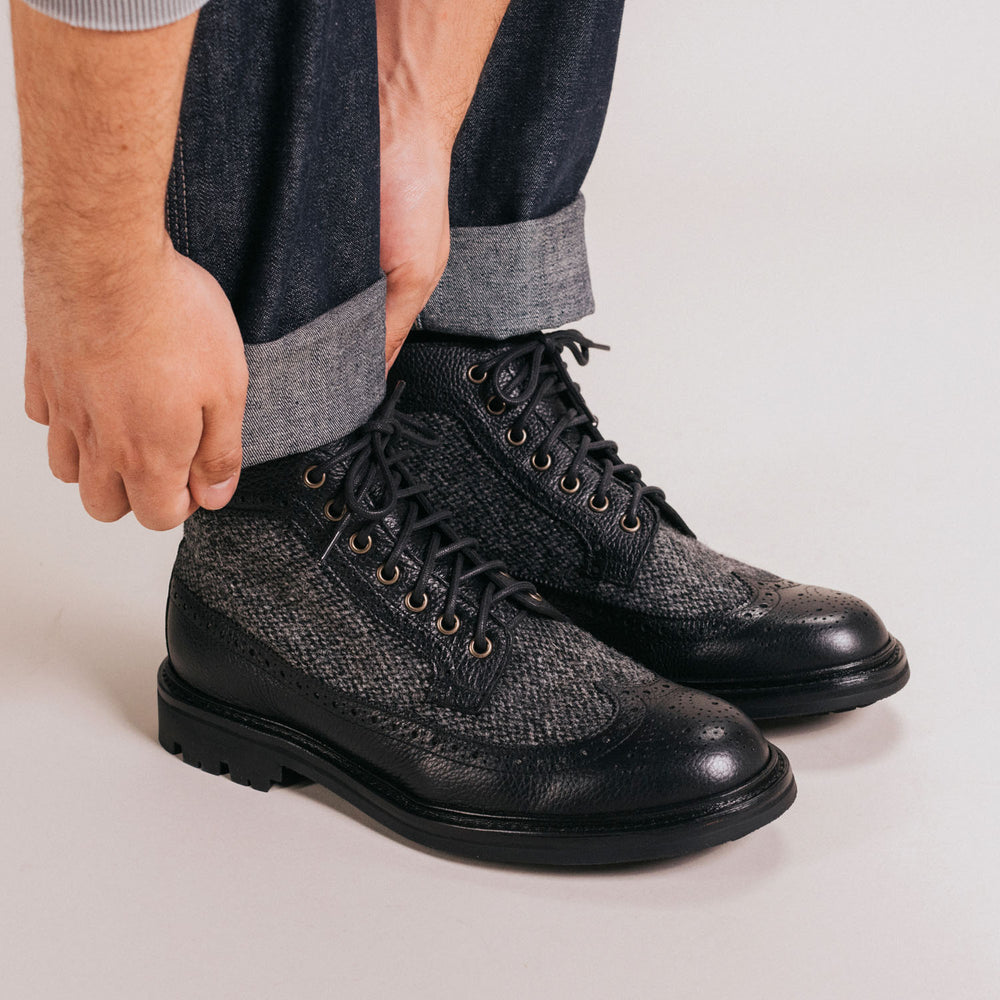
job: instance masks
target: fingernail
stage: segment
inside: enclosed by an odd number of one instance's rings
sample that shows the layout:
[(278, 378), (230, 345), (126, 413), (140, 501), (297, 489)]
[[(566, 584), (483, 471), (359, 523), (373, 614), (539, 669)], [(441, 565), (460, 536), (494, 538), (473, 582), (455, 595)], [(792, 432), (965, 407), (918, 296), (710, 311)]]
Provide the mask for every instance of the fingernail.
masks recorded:
[(209, 491), (212, 491), (220, 493), (231, 488), (235, 483), (237, 479), (237, 475), (233, 475), (223, 482), (215, 484), (211, 484), (207, 487)]

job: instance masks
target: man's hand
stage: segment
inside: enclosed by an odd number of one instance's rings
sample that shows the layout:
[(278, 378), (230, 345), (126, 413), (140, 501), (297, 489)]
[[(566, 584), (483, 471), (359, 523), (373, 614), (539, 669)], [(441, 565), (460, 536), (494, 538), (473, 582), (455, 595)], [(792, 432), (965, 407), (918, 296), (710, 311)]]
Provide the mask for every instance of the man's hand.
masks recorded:
[(241, 425), (248, 381), (242, 340), (227, 296), (207, 272), (174, 251), (164, 227), (164, 201), (176, 134), (185, 74), (197, 14), (149, 31), (119, 33), (73, 28), (12, 0), (11, 12), (24, 168), (25, 305), (28, 337), (25, 376), (26, 411), (31, 418), (49, 426), (49, 459), (56, 477), (78, 483), (86, 511), (103, 522), (118, 519), (131, 509), (145, 526), (164, 530), (180, 523), (197, 507), (224, 507), (234, 491), (241, 466)]
[(48, 425), (49, 468), (62, 481), (78, 484), (86, 512), (100, 521), (114, 521), (132, 509), (140, 523), (155, 530), (176, 527), (199, 506), (212, 509), (224, 506), (232, 496), (241, 468), (241, 424), (248, 380), (242, 339), (227, 298), (209, 273), (173, 250), (165, 234), (161, 246), (80, 283), (80, 276), (60, 274), (58, 265), (30, 265), (24, 277), (28, 338), (24, 401), (29, 418)]
[(381, 147), (381, 266), (387, 276), (386, 367), (394, 360), (420, 311), (424, 308), (446, 265), (449, 246), (448, 190), (451, 150), (474, 93), (483, 66), (509, 0), (435, 0), (434, 4), (409, 0), (377, 0)]

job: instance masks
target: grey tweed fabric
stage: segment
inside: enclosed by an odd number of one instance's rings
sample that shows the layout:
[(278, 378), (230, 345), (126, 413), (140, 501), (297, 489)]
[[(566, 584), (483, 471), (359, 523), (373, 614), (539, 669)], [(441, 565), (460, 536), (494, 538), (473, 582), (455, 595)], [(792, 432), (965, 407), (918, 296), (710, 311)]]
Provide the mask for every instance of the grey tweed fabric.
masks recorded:
[(695, 618), (731, 610), (747, 602), (753, 594), (753, 588), (744, 581), (762, 579), (770, 575), (717, 552), (695, 539), (680, 533), (662, 522), (640, 566), (634, 583), (628, 588), (607, 584), (598, 585), (594, 592), (614, 606), (632, 610), (652, 612), (671, 618)]
[(181, 581), (207, 603), (306, 672), (351, 695), (437, 724), (458, 735), (505, 745), (553, 745), (581, 739), (605, 729), (615, 713), (615, 702), (604, 689), (639, 683), (650, 676), (643, 668), (568, 623), (533, 617), (521, 622), (514, 632), (514, 647), (504, 672), (483, 708), (474, 716), (426, 702), (432, 669), (376, 620), (318, 559), (290, 524), (258, 515), (198, 513), (188, 520), (175, 569)]
[(92, 29), (116, 31), (134, 31), (154, 28), (179, 20), (204, 6), (207, 0), (26, 0), (28, 5), (42, 13), (74, 26)]
[[(432, 484), (432, 495), (438, 504), (449, 509), (462, 530), (480, 539), (484, 550), (497, 553), (519, 575), (553, 587), (564, 585), (567, 575), (579, 571), (587, 555), (582, 538), (553, 520), (551, 515), (535, 507), (520, 490), (506, 483), (481, 459), (465, 428), (455, 418), (440, 412), (422, 412), (417, 415), (440, 439), (439, 447), (422, 449), (410, 462), (419, 477)], [(725, 556), (661, 523), (634, 582), (628, 587), (605, 583), (594, 586), (591, 592), (612, 605), (677, 618), (697, 617), (729, 610), (746, 603), (753, 591), (743, 579), (773, 578), (769, 575)]]

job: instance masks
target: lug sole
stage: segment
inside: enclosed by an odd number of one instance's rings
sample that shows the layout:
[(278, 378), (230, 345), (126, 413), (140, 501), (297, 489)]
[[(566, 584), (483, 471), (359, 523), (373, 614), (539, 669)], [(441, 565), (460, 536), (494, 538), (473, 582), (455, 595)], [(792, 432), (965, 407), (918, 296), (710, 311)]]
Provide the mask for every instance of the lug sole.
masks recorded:
[(712, 797), (649, 813), (608, 816), (550, 818), (482, 814), (442, 808), (416, 799), (335, 746), (285, 724), (246, 711), (207, 696), (182, 681), (166, 659), (158, 674), (159, 743), (171, 754), (180, 754), (185, 762), (217, 776), (228, 772), (234, 782), (262, 791), (305, 779), (326, 787), (393, 832), (424, 847), (484, 861), (525, 865), (584, 866), (649, 861), (679, 856), (737, 839), (776, 819), (793, 803), (797, 789), (786, 757), (773, 746), (768, 763), (757, 776), (741, 786)]
[(887, 648), (867, 661), (844, 665), (805, 679), (767, 682), (756, 685), (743, 685), (684, 682), (731, 702), (756, 721), (761, 721), (844, 712), (869, 705), (893, 695), (905, 686), (911, 674), (903, 646), (894, 638)]

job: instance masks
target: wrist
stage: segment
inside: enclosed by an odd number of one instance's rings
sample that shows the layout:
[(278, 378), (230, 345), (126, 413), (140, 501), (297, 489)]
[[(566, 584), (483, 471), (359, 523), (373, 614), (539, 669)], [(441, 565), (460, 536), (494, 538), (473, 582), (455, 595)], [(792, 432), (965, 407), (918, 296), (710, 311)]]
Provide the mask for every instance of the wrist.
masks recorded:
[(379, 90), (379, 102), (381, 143), (384, 148), (394, 142), (418, 143), (428, 148), (436, 148), (449, 157), (467, 108), (467, 102), (459, 95), (446, 96), (433, 92), (414, 78), (413, 74), (400, 72), (386, 76), (380, 73)]
[(158, 228), (152, 225), (116, 226), (112, 221), (100, 227), (70, 223), (64, 218), (57, 220), (29, 219), (26, 212), (23, 243), (26, 282), (60, 288), (64, 295), (80, 301), (105, 297), (120, 289), (140, 289), (155, 275), (162, 274), (169, 258), (176, 252), (161, 220)]

